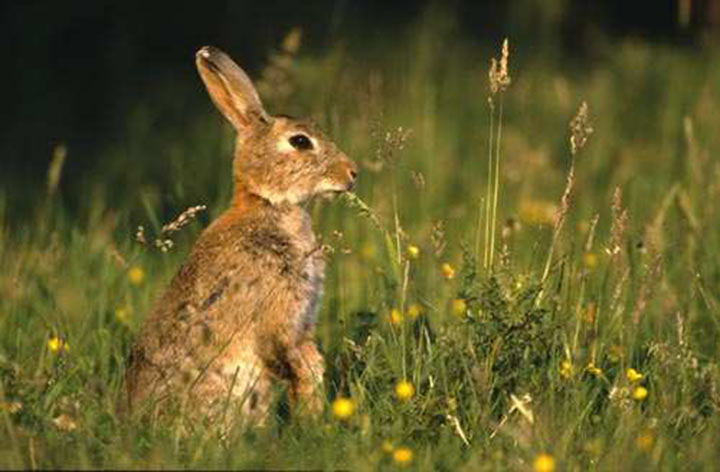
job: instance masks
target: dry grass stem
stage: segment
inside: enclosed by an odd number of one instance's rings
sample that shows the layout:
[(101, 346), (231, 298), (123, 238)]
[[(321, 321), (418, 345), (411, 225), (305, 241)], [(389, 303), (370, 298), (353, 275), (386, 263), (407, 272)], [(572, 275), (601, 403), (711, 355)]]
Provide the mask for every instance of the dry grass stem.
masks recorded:
[[(501, 55), (499, 60), (492, 58), (488, 75), (489, 79), (490, 95), (488, 99), (490, 114), (490, 127), (488, 143), (488, 181), (485, 205), (485, 246), (483, 262), (483, 268), (492, 270), (495, 251), (495, 241), (497, 230), (497, 212), (499, 200), (500, 174), (500, 148), (502, 133), (503, 109), (503, 95), (511, 83), (511, 78), (508, 71), (509, 49), (509, 43), (506, 37), (501, 50)], [(496, 110), (493, 97), (500, 93), (499, 105), (497, 109), (497, 122), (495, 118)]]
[(584, 248), (585, 253), (592, 251), (597, 225), (599, 221), (599, 212), (593, 218), (590, 223), (588, 230), (588, 234), (586, 240)]
[(161, 234), (168, 235), (178, 231), (195, 219), (200, 212), (205, 211), (207, 207), (204, 205), (199, 205), (190, 207), (185, 210), (172, 221), (164, 225), (161, 230)]
[(555, 218), (554, 224), (552, 241), (542, 277), (543, 282), (548, 278), (554, 252), (556, 246), (564, 223), (571, 207), (571, 203), (575, 182), (575, 157), (579, 150), (583, 148), (593, 130), (588, 124), (589, 118), (588, 105), (583, 101), (576, 115), (570, 122), (570, 146), (571, 156), (570, 167), (566, 181), (566, 185), (561, 199), (560, 206)]
[[(174, 246), (174, 242), (168, 236), (179, 231), (193, 221), (201, 211), (205, 211), (207, 207), (204, 205), (197, 205), (186, 209), (172, 221), (162, 226), (161, 230), (159, 235), (153, 239), (152, 245), (163, 252), (171, 250)], [(148, 239), (145, 232), (145, 228), (141, 224), (137, 229), (135, 235), (135, 240), (143, 246), (148, 246)]]

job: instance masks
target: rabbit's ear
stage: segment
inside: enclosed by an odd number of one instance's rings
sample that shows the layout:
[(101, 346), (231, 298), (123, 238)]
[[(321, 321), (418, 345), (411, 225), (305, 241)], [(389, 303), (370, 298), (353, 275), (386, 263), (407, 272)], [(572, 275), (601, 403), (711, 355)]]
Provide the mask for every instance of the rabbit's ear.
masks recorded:
[(220, 50), (211, 46), (205, 46), (196, 53), (196, 63), (198, 70), (212, 100), (225, 117), (231, 122), (238, 132), (243, 132), (252, 127), (270, 122), (270, 118), (263, 107), (257, 92), (246, 74), (233, 60)]

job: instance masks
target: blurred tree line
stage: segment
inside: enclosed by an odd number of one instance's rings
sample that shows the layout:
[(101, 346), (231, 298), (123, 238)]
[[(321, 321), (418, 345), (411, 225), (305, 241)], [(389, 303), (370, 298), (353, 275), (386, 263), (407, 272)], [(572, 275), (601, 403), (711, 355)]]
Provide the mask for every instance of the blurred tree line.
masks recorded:
[[(343, 41), (350, 53), (370, 41), (379, 42), (415, 20), (432, 2), (425, 0), (366, 1), (324, 0), (301, 2), (284, 0), (188, 2), (77, 0), (70, 2), (25, 1), (0, 3), (0, 24), (3, 64), (2, 111), (0, 115), (1, 191), (7, 193), (27, 185), (42, 185), (52, 150), (57, 143), (65, 143), (70, 153), (66, 173), (80, 178), (87, 167), (96, 165), (97, 153), (108, 140), (121, 140), (129, 109), (142, 100), (152, 104), (153, 93), (160, 90), (178, 97), (178, 115), (192, 112), (205, 96), (192, 90), (199, 88), (193, 65), (193, 52), (203, 44), (214, 44), (229, 50), (251, 73), (257, 71), (269, 51), (276, 46), (291, 27), (300, 26), (304, 32), (303, 50), (320, 52)], [(442, 4), (456, 15), (461, 35), (475, 41), (494, 41), (506, 35), (535, 48), (578, 57), (590, 52), (599, 38), (611, 39), (629, 35), (691, 47), (708, 42), (720, 23), (720, 0), (608, 0), (597, 2), (564, 0), (468, 1), (454, 0)]]

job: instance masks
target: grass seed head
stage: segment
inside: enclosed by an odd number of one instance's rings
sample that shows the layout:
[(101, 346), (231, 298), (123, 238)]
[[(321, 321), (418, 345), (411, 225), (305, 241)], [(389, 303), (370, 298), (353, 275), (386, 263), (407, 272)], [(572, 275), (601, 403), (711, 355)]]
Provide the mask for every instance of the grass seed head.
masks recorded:
[(594, 131), (592, 127), (589, 123), (589, 115), (587, 103), (583, 101), (580, 106), (576, 115), (570, 122), (570, 140), (571, 154), (574, 156), (584, 147), (589, 137)]
[(491, 65), (489, 71), (489, 80), (491, 95), (495, 95), (499, 92), (505, 92), (511, 83), (511, 78), (508, 71), (509, 49), (509, 42), (507, 38), (505, 38), (502, 45), (500, 61), (494, 58), (491, 59)]

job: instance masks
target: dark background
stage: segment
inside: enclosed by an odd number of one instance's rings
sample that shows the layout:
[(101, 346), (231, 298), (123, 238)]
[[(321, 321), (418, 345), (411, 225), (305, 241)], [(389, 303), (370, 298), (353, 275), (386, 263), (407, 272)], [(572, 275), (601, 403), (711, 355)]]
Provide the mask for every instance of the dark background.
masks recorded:
[[(83, 170), (93, 166), (104, 144), (123, 139), (127, 114), (134, 104), (142, 101), (152, 104), (154, 93), (174, 91), (181, 102), (177, 114), (190, 113), (205, 96), (189, 90), (198, 86), (193, 63), (193, 52), (206, 43), (227, 48), (252, 74), (292, 26), (303, 28), (303, 53), (321, 52), (341, 41), (352, 51), (362, 51), (364, 43), (377, 42), (412, 23), (429, 5), (430, 1), (374, 1), (324, 0), (309, 2), (287, 1), (227, 1), (183, 2), (80, 0), (70, 2), (38, 1), (3, 2), (0, 7), (0, 21), (3, 82), (0, 93), (2, 108), (0, 127), (0, 192), (11, 192), (13, 186), (42, 183), (53, 147), (59, 142), (67, 145), (70, 155), (65, 172), (72, 178), (82, 176)], [(616, 39), (629, 36), (691, 48), (711, 40), (720, 15), (720, 0), (585, 1), (541, 0), (498, 1), (451, 1), (445, 6), (456, 14), (461, 35), (471, 41), (495, 43), (506, 35), (537, 48), (549, 47), (572, 58), (590, 57), (598, 38)], [(684, 21), (678, 13), (683, 5), (690, 6), (690, 16)]]

